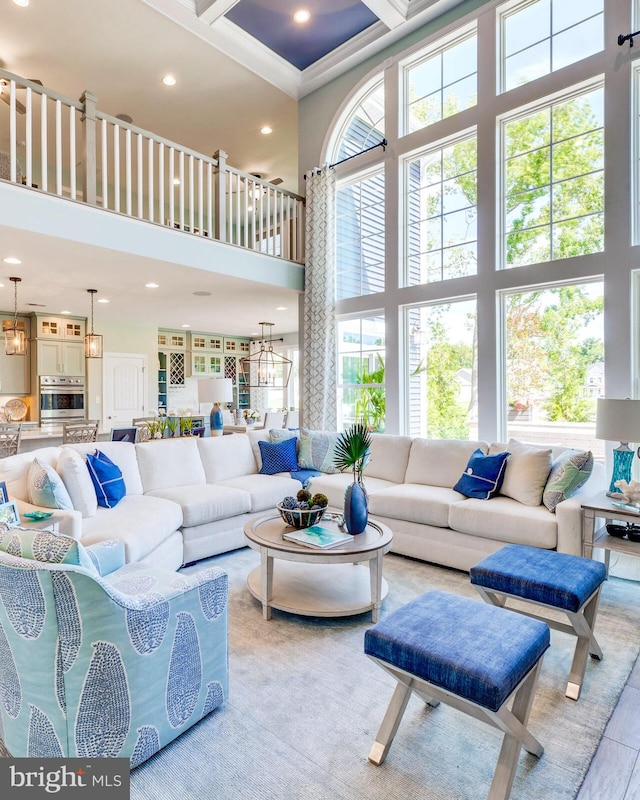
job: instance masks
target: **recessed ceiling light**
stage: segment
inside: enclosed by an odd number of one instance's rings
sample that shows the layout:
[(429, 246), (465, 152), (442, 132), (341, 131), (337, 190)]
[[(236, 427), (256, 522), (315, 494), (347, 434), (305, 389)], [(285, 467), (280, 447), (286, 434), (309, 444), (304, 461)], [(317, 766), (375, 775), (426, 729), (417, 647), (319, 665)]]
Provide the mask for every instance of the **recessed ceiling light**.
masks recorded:
[(15, 257), (7, 257), (2, 260), (6, 263), (13, 265), (19, 265), (23, 262), (21, 260)]
[(2, 283), (0, 283), (0, 288), (4, 288), (5, 285)]
[(293, 17), (294, 21), (299, 24), (304, 24), (309, 21), (311, 16), (310, 12), (306, 9), (299, 9), (293, 13)]
[(174, 178), (173, 181), (173, 185), (180, 185), (181, 182), (179, 178)]
[(211, 296), (211, 292), (201, 290), (203, 291), (197, 291), (193, 292), (194, 296), (198, 296), (202, 297)]
[(159, 286), (157, 283), (149, 282), (151, 283), (146, 283), (145, 286), (147, 288), (159, 288)]
[(182, 324), (181, 327), (184, 328), (189, 328), (192, 326), (189, 324)]
[(109, 300), (105, 298), (101, 298), (96, 302), (105, 304), (110, 302)]
[(273, 130), (270, 126), (266, 125), (260, 129), (260, 131), (263, 135), (267, 135), (272, 134)]
[(164, 76), (162, 80), (163, 83), (168, 86), (172, 86), (176, 84), (176, 79), (173, 75), (167, 74), (169, 75)]
[(29, 4), (30, 0), (13, 0), (14, 4), (21, 7), (27, 7)]
[(276, 307), (277, 312), (278, 311), (282, 311), (287, 310), (287, 307), (286, 307), (278, 306), (280, 307)]
[(60, 313), (60, 314), (65, 315), (70, 315), (71, 313), (71, 311), (67, 310), (62, 310)]

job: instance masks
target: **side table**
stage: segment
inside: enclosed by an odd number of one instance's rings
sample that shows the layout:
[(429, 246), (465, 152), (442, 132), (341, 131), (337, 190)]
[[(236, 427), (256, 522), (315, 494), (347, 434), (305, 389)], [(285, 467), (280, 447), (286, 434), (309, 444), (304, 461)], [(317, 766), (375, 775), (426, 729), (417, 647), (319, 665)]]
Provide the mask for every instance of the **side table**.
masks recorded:
[[(582, 555), (588, 558), (593, 558), (593, 548), (602, 548), (605, 552), (605, 563), (608, 574), (610, 551), (616, 551), (640, 557), (640, 544), (629, 540), (609, 535), (606, 529), (606, 523), (615, 520), (640, 524), (640, 508), (637, 512), (615, 506), (613, 499), (607, 496), (605, 492), (604, 491), (582, 504)], [(604, 520), (602, 525), (597, 526), (596, 519)]]

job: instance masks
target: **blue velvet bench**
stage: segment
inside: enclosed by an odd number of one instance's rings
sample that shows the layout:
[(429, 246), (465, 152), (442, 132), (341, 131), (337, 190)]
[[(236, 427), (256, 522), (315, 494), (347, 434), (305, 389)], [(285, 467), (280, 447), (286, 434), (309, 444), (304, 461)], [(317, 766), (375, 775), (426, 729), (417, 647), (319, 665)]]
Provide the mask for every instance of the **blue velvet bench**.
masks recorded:
[(404, 606), (366, 631), (364, 648), (367, 655), (398, 681), (369, 756), (370, 762), (379, 765), (386, 759), (412, 691), (433, 707), (442, 702), (490, 724), (505, 734), (488, 798), (492, 800), (506, 800), (510, 794), (521, 747), (540, 758), (544, 749), (526, 728), (544, 653), (549, 645), (549, 629), (546, 624), (471, 599), (436, 591), (430, 591)]
[(582, 557), (520, 545), (508, 545), (477, 563), (470, 571), (471, 582), (486, 601), (497, 606), (506, 606), (507, 598), (516, 598), (552, 610), (564, 612), (568, 616), (569, 624), (518, 609), (510, 609), (546, 622), (551, 628), (577, 636), (577, 640), (565, 696), (575, 700), (579, 698), (586, 668), (587, 654), (599, 660), (604, 656), (595, 638), (594, 631), (601, 587), (606, 576), (605, 564)]

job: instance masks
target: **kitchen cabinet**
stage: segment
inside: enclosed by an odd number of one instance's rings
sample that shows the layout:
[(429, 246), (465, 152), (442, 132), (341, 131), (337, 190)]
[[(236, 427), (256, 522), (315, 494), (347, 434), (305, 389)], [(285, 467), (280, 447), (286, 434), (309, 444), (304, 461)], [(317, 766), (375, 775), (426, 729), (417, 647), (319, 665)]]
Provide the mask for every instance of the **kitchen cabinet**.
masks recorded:
[(191, 372), (192, 376), (222, 376), (223, 360), (222, 355), (209, 354), (192, 352), (191, 357)]
[(158, 330), (158, 346), (159, 350), (169, 350), (173, 351), (178, 350), (183, 351), (187, 350), (188, 335), (186, 332), (166, 330)]
[[(4, 335), (0, 343), (0, 394), (25, 395), (30, 393), (30, 370), (31, 348), (28, 344), (26, 356), (11, 355), (7, 356), (4, 350)], [(7, 314), (0, 316), (3, 333), (8, 328), (13, 326), (14, 316)], [(29, 319), (18, 315), (18, 325), (24, 329), (28, 340), (30, 330)]]
[(35, 331), (35, 338), (56, 339), (62, 339), (79, 342), (83, 342), (85, 332), (86, 322), (84, 318), (79, 318), (48, 316), (36, 314)]
[(191, 333), (191, 349), (193, 353), (205, 351), (209, 351), (221, 353), (223, 350), (224, 337), (222, 335), (203, 333)]
[(39, 339), (36, 343), (37, 375), (68, 376), (85, 376), (85, 369), (84, 345), (82, 341), (60, 341), (44, 339)]

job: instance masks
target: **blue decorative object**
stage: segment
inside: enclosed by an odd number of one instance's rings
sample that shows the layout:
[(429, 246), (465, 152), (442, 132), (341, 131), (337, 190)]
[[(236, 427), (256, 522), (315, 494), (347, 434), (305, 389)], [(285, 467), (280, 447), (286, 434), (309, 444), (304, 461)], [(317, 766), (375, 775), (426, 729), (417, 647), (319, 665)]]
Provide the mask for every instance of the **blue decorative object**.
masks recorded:
[(368, 519), (368, 500), (367, 495), (361, 483), (355, 481), (347, 489), (345, 494), (344, 509), (344, 513), (345, 525), (349, 533), (353, 535), (361, 533), (365, 530)]
[(265, 441), (259, 441), (258, 444), (260, 449), (262, 464), (259, 474), (273, 475), (282, 472), (290, 472), (298, 469), (296, 438), (291, 438), (278, 443), (273, 443)]
[(115, 464), (101, 451), (97, 450), (95, 455), (87, 454), (87, 465), (96, 493), (98, 505), (108, 508), (113, 508), (126, 494), (126, 488), (120, 468)]
[(463, 474), (452, 489), (468, 497), (483, 499), (489, 499), (498, 493), (503, 481), (508, 458), (510, 454), (506, 452), (490, 455), (486, 455), (480, 449), (476, 449), (469, 459)]
[(613, 449), (613, 469), (611, 481), (608, 491), (614, 493), (620, 490), (615, 486), (616, 482), (624, 480), (628, 483), (631, 481), (632, 465), (633, 459), (635, 452), (626, 445), (626, 449), (623, 449), (622, 446)]
[[(222, 432), (224, 423), (223, 418), (223, 414), (220, 407), (217, 403), (213, 405), (210, 415), (210, 428), (212, 432), (212, 436), (214, 432)], [(219, 433), (215, 435), (220, 435)]]

